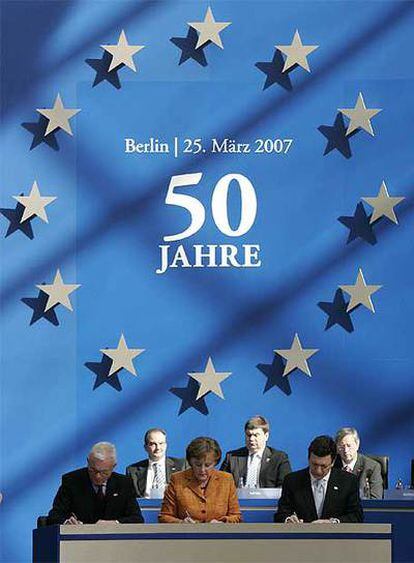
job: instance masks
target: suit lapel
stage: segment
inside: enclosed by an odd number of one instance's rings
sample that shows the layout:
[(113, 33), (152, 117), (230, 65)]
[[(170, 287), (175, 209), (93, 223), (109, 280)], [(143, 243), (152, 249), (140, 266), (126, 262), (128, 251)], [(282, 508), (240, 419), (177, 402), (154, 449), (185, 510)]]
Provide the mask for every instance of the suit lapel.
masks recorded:
[(147, 459), (144, 464), (140, 467), (137, 468), (136, 475), (136, 480), (137, 488), (141, 496), (145, 496), (148, 467), (149, 463)]
[(359, 476), (363, 469), (363, 463), (360, 454), (357, 454), (357, 459), (353, 470), (353, 474)]
[(271, 453), (270, 448), (266, 447), (263, 452), (263, 453), (259, 475), (259, 487), (264, 482), (264, 478), (268, 469), (269, 469), (269, 465), (271, 461)]
[(175, 463), (172, 459), (167, 457), (166, 460), (166, 482), (168, 483), (170, 482), (171, 474), (176, 471)]
[(115, 495), (117, 494), (117, 490), (115, 476), (111, 475), (110, 479), (108, 480), (106, 485), (105, 502), (105, 508), (104, 513), (106, 518), (110, 519), (111, 510), (113, 498), (114, 493)]
[(337, 495), (337, 491), (339, 490), (338, 484), (331, 470), (331, 473), (328, 482), (324, 502), (321, 515), (321, 518), (326, 518), (326, 514), (333, 513), (330, 509), (332, 503), (335, 504), (334, 500)]
[(239, 456), (236, 458), (238, 466), (238, 474), (234, 477), (236, 477), (236, 485), (238, 488), (240, 480), (241, 479), (245, 480), (247, 475), (247, 462), (249, 453), (248, 452), (247, 447), (246, 450), (245, 455), (241, 456)]

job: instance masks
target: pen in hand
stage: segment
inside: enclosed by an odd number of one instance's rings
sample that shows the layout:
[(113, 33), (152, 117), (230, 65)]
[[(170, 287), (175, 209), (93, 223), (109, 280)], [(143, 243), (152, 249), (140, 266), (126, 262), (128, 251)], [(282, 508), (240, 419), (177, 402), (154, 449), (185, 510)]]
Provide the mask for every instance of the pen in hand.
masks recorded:
[(83, 524), (78, 518), (74, 512), (72, 512), (69, 518), (65, 520), (64, 524), (67, 525), (79, 525)]
[(185, 512), (186, 517), (184, 518), (184, 522), (189, 523), (197, 523), (196, 520), (193, 519), (189, 513), (187, 509)]
[(291, 516), (287, 517), (285, 522), (290, 523), (303, 523), (303, 519), (299, 519), (296, 513), (297, 512), (293, 512), (293, 513)]

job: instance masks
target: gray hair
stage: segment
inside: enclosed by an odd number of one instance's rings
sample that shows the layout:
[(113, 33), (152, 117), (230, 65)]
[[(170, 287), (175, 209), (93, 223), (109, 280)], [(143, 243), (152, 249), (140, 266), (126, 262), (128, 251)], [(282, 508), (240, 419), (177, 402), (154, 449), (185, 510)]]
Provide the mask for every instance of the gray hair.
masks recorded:
[(117, 455), (115, 446), (109, 442), (99, 442), (94, 444), (91, 449), (88, 455), (88, 458), (93, 457), (102, 461), (108, 459), (112, 459), (116, 464), (117, 460)]
[(335, 439), (336, 444), (338, 444), (344, 437), (349, 435), (353, 437), (358, 446), (359, 446), (360, 443), (360, 439), (358, 433), (356, 429), (351, 427), (346, 427), (339, 429), (336, 434)]

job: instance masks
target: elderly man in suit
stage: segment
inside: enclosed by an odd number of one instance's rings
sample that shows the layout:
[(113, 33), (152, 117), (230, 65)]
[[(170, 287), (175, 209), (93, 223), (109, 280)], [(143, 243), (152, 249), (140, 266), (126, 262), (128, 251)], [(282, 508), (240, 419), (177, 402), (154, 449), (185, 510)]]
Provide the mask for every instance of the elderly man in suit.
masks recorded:
[(131, 480), (123, 475), (113, 472), (117, 461), (115, 445), (107, 442), (99, 442), (93, 446), (87, 458), (87, 467), (63, 475), (61, 485), (54, 499), (53, 506), (48, 515), (48, 524), (101, 524), (110, 522), (127, 523), (143, 523), (143, 518), (139, 506), (136, 500)]
[(352, 473), (358, 477), (360, 490), (365, 497), (373, 499), (381, 499), (383, 496), (383, 482), (381, 474), (381, 467), (378, 462), (358, 452), (360, 441), (358, 433), (355, 428), (346, 427), (340, 429), (336, 434), (335, 438), (338, 454), (335, 466), (348, 472)]
[(155, 489), (163, 491), (170, 480), (172, 474), (179, 471), (186, 469), (186, 460), (179, 458), (166, 456), (167, 446), (167, 435), (164, 429), (158, 428), (151, 428), (144, 434), (144, 447), (149, 457), (128, 466), (126, 472), (132, 479), (137, 497), (150, 497), (152, 489)]
[(267, 442), (269, 435), (269, 422), (262, 416), (258, 415), (249, 419), (246, 423), (244, 428), (245, 432), (245, 440), (246, 446), (239, 449), (227, 452), (220, 469), (232, 474), (237, 487), (260, 488), (272, 488), (281, 487), (285, 476), (292, 470), (286, 453), (267, 446)]
[(311, 443), (308, 449), (309, 467), (289, 474), (284, 480), (281, 497), (278, 503), (278, 509), (274, 517), (275, 522), (284, 523), (314, 522), (319, 523), (348, 523), (363, 522), (363, 514), (359, 498), (358, 481), (355, 475), (340, 470), (333, 467), (336, 456), (336, 443), (330, 436), (318, 436)]

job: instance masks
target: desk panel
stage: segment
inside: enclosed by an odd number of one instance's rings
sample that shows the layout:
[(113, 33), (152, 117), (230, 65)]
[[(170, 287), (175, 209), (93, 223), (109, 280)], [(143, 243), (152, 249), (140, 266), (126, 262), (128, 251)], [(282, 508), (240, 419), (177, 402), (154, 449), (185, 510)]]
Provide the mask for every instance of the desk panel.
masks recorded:
[[(207, 524), (185, 525), (177, 524), (111, 525), (105, 526), (63, 526), (55, 528), (59, 554), (58, 563), (192, 563), (231, 563), (250, 563), (254, 561), (258, 563), (350, 563), (391, 563), (391, 527), (387, 525), (345, 524), (335, 525), (331, 524), (321, 525), (304, 524), (292, 525), (256, 524)], [(39, 546), (47, 529), (35, 530), (35, 541), (38, 545), (37, 554), (41, 554)], [(46, 560), (38, 557), (34, 562), (39, 563)]]

